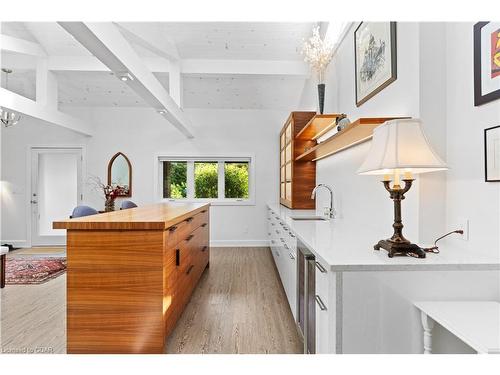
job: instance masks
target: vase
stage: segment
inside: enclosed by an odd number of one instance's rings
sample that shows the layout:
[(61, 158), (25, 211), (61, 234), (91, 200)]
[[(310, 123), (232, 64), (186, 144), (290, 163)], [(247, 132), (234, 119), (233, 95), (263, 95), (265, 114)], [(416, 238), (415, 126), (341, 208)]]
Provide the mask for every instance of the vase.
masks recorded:
[(105, 202), (105, 212), (110, 212), (115, 210), (115, 200), (113, 199), (108, 198)]
[(318, 92), (319, 106), (319, 110), (320, 114), (323, 114), (324, 107), (325, 93), (325, 84), (323, 83), (319, 84), (318, 85)]

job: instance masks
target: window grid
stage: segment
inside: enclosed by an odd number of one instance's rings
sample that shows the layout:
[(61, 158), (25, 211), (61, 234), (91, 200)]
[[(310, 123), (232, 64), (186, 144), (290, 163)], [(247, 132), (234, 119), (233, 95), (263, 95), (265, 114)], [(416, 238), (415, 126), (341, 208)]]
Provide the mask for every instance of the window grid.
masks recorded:
[[(254, 184), (254, 172), (253, 157), (214, 157), (159, 157), (158, 160), (160, 164), (159, 173), (163, 173), (162, 163), (168, 161), (172, 162), (179, 161), (187, 162), (186, 181), (187, 186), (186, 191), (186, 198), (164, 198), (161, 195), (161, 199), (164, 199), (168, 201), (205, 201), (217, 203), (230, 203), (232, 202), (246, 204), (254, 204), (254, 192), (253, 188)], [(218, 182), (217, 186), (218, 192), (218, 198), (195, 198), (195, 162), (218, 162)], [(225, 162), (233, 162), (248, 163), (248, 198), (225, 198)], [(161, 174), (159, 179), (162, 184), (163, 182), (163, 175)], [(161, 185), (159, 190), (163, 192), (163, 185)]]

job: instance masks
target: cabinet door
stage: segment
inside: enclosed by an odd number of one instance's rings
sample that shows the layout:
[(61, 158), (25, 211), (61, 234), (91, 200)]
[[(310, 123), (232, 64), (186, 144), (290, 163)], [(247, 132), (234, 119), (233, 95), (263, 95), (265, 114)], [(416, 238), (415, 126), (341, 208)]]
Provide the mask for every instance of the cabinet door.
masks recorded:
[(297, 269), (296, 256), (296, 252), (294, 251), (288, 246), (286, 259), (287, 265), (287, 282), (288, 286), (287, 291), (287, 295), (291, 311), (296, 320), (296, 312), (297, 308), (296, 303), (296, 297), (297, 291), (296, 287), (297, 279)]
[(329, 342), (330, 338), (329, 333), (330, 328), (329, 325), (329, 314), (331, 314), (329, 307), (329, 273), (325, 267), (318, 261), (316, 264), (316, 273), (315, 277), (316, 285), (315, 295), (316, 311), (316, 353), (321, 354), (326, 354), (330, 352), (329, 347)]

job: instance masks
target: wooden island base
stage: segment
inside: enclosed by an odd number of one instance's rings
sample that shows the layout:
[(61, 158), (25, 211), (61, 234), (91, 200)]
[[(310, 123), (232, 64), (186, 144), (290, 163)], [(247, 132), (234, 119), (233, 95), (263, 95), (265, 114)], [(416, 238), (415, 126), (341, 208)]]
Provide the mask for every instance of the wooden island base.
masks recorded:
[(67, 353), (164, 353), (166, 339), (174, 327), (201, 275), (209, 263), (209, 204), (158, 204), (155, 205), (57, 222), (52, 225), (56, 229), (67, 229)]

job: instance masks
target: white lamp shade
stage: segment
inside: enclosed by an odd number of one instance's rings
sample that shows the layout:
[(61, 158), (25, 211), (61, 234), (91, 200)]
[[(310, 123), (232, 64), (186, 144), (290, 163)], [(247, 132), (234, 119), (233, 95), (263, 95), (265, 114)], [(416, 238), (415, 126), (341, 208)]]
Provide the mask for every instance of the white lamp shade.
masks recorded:
[(389, 174), (395, 170), (408, 171), (415, 173), (423, 173), (448, 169), (443, 161), (432, 148), (424, 133), (420, 120), (416, 119), (397, 119), (386, 122), (374, 129), (373, 138), (370, 150), (365, 160), (357, 172), (360, 174)]

